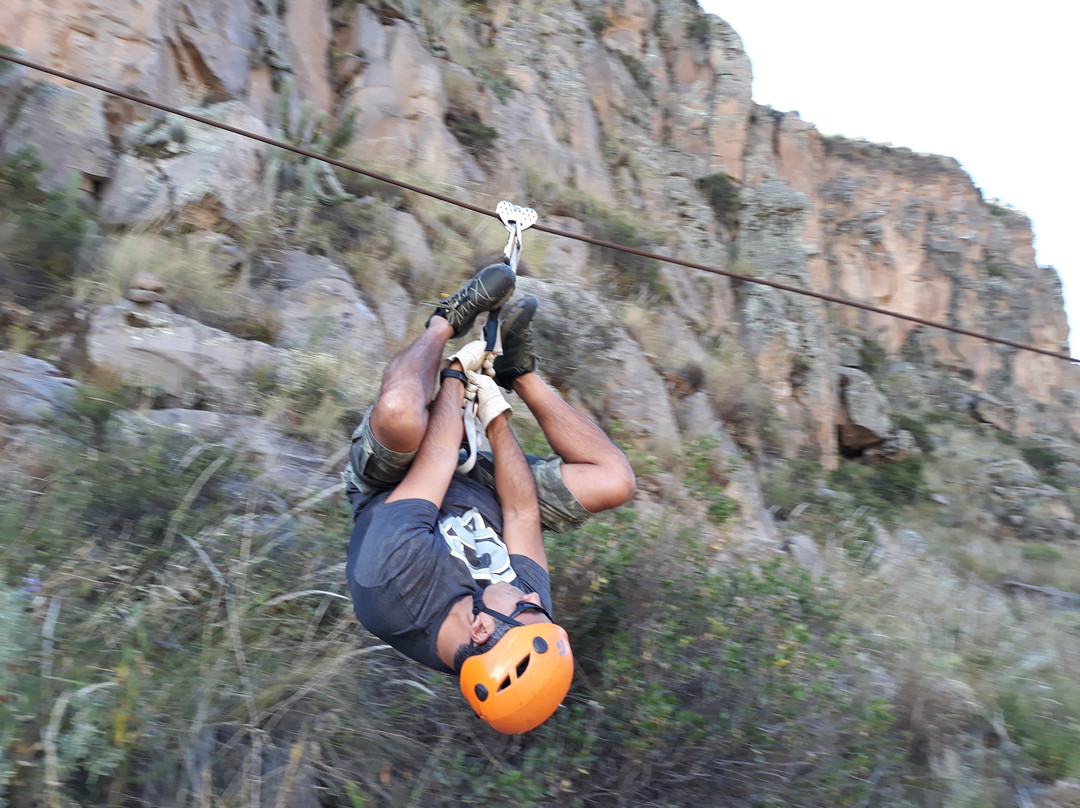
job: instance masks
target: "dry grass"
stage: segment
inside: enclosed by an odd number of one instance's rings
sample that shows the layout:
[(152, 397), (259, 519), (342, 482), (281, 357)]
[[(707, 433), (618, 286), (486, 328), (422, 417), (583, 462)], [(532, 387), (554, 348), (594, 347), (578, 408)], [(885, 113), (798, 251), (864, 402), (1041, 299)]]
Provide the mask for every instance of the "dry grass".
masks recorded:
[(710, 352), (710, 360), (704, 369), (704, 385), (717, 412), (740, 445), (757, 447), (762, 439), (762, 432), (767, 429), (770, 416), (775, 417), (769, 390), (760, 382), (755, 361), (732, 336), (722, 336), (716, 340)]
[(268, 369), (257, 383), (256, 404), (263, 417), (281, 426), (291, 434), (305, 438), (321, 446), (332, 447), (345, 440), (358, 416), (377, 396), (380, 372), (367, 357), (347, 351), (324, 352), (307, 350), (288, 351), (285, 360)]
[[(947, 790), (955, 788), (955, 804), (976, 806), (995, 801), (990, 796), (1002, 787), (1000, 771), (978, 773), (973, 756), (991, 754), (984, 749), (971, 750), (969, 733), (984, 725), (991, 734), (1008, 733), (999, 705), (1008, 694), (1036, 686), (1049, 698), (1058, 698), (1068, 704), (1075, 694), (1065, 683), (1072, 682), (1080, 657), (1079, 621), (1075, 613), (1053, 609), (1043, 598), (1011, 594), (983, 579), (992, 570), (1018, 565), (1022, 577), (1025, 564), (1020, 547), (1006, 547), (975, 538), (954, 552), (978, 568), (976, 575), (965, 575), (963, 560), (959, 565), (930, 553), (921, 555), (892, 544), (879, 545), (872, 565), (858, 564), (838, 552), (831, 558), (834, 581), (850, 602), (849, 620), (864, 637), (875, 660), (888, 673), (894, 708), (912, 735), (915, 752), (924, 757)], [(1034, 716), (1014, 711), (1006, 717), (1015, 726), (1042, 725)], [(990, 766), (1022, 767), (1020, 759), (995, 759)], [(1036, 765), (1043, 766), (1038, 750), (1031, 752)], [(1076, 721), (1066, 713), (1055, 720)], [(959, 759), (970, 769), (963, 771), (956, 766)], [(953, 754), (952, 770), (946, 763)]]
[(666, 345), (661, 322), (662, 313), (658, 308), (654, 297), (644, 294), (635, 294), (621, 302), (617, 312), (618, 319), (629, 335), (642, 349), (647, 355), (662, 356), (671, 353), (671, 346)]
[(75, 280), (73, 296), (76, 303), (86, 305), (112, 303), (123, 299), (137, 273), (148, 272), (159, 277), (166, 287), (162, 299), (176, 312), (241, 336), (271, 341), (280, 327), (272, 312), (258, 300), (252, 289), (246, 263), (235, 269), (214, 253), (210, 242), (195, 235), (172, 238), (149, 232), (131, 232), (111, 238), (104, 251), (104, 260), (96, 270)]

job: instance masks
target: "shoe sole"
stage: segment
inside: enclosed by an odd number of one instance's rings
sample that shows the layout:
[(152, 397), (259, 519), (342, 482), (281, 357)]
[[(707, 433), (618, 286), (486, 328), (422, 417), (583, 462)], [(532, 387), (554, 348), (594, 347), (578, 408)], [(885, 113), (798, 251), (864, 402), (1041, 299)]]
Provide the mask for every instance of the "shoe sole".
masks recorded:
[(530, 326), (539, 304), (538, 298), (532, 295), (527, 295), (517, 302), (502, 320), (501, 325), (501, 331), (503, 338), (510, 336), (523, 339), (525, 333)]

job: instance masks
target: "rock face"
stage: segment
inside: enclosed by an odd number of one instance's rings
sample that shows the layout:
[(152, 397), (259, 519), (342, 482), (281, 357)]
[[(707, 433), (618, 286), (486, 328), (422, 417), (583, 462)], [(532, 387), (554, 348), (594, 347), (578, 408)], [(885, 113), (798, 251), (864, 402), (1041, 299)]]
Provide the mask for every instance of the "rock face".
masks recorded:
[(40, 178), (41, 190), (53, 191), (70, 185), (95, 194), (99, 184), (113, 174), (116, 159), (107, 136), (105, 116), (101, 98), (48, 82), (33, 82), (25, 69), (17, 70), (8, 65), (7, 69), (12, 75), (0, 92), (0, 105), (7, 95), (8, 122), (0, 134), (0, 156), (9, 155), (31, 144), (37, 148), (39, 155), (47, 155)]
[[(125, 148), (103, 201), (100, 215), (110, 223), (129, 226), (139, 222), (177, 218), (199, 229), (234, 229), (255, 205), (261, 174), (260, 156), (265, 150), (261, 143), (236, 136), (224, 138), (199, 126), (169, 123), (161, 118), (131, 126), (125, 134)], [(234, 104), (223, 104), (210, 109), (209, 114), (227, 124), (263, 135), (268, 134), (262, 121)]]
[(248, 397), (247, 382), (253, 370), (280, 360), (281, 352), (267, 344), (238, 338), (171, 311), (164, 303), (138, 304), (126, 302), (103, 307), (92, 315), (86, 340), (87, 362), (94, 368), (107, 368), (118, 373), (126, 382), (143, 388), (169, 402), (186, 407), (203, 406), (229, 410), (242, 409)]
[[(1061, 301), (1061, 282), (1053, 269), (1035, 265), (1031, 224), (1022, 214), (987, 202), (955, 160), (896, 148), (824, 136), (795, 116), (758, 108), (752, 117), (750, 140), (762, 182), (777, 177), (806, 196), (808, 203), (803, 239), (813, 288), (914, 315), (1031, 344), (1054, 351), (1067, 352), (1068, 330)], [(976, 391), (1016, 410), (1008, 428), (1024, 435), (1036, 431), (1039, 420), (1049, 415), (1059, 428), (1075, 432), (1079, 427), (1076, 406), (1080, 371), (1064, 362), (849, 309), (836, 308), (838, 319), (881, 344), (890, 356), (904, 355), (934, 361), (971, 377)]]
[[(276, 126), (274, 96), (279, 91), (332, 116), (354, 107), (356, 133), (344, 156), (462, 189), (473, 185), (568, 212), (567, 189), (655, 228), (650, 241), (681, 256), (725, 266), (735, 245), (746, 272), (1060, 350), (1068, 335), (1055, 272), (1035, 266), (1030, 224), (1021, 214), (987, 203), (955, 160), (822, 136), (808, 122), (751, 103), (751, 68), (737, 34), (724, 22), (678, 0), (622, 0), (597, 8), (558, 4), (524, 8), (498, 1), (477, 17), (449, 5), (430, 20), (421, 9), (390, 13), (382, 6), (333, 7), (311, 0), (274, 6), (251, 1), (123, 4), (104, 16), (87, 0), (64, 0), (46, 23), (25, 0), (0, 9), (0, 26), (30, 57), (173, 103), (193, 104), (231, 124), (263, 133)], [(779, 442), (787, 456), (809, 448), (831, 467), (849, 419), (834, 346), (842, 332), (854, 331), (880, 344), (889, 357), (916, 357), (971, 376), (977, 417), (1020, 435), (1052, 427), (1080, 432), (1080, 370), (1064, 363), (849, 310), (758, 287), (734, 291), (726, 281), (668, 267), (661, 270), (665, 287), (700, 336), (736, 332), (753, 355), (777, 415)], [(46, 82), (24, 70), (6, 71), (0, 86), (0, 110), (13, 124), (0, 139), (4, 154), (29, 141), (67, 156), (43, 181), (55, 185), (73, 168), (101, 202), (103, 219), (126, 227), (150, 219), (236, 234), (258, 201), (264, 147), (189, 124), (165, 121), (154, 111)], [(694, 182), (707, 175), (725, 175), (740, 197), (728, 214), (714, 218)], [(398, 210), (397, 239), (427, 247), (413, 214)], [(560, 242), (546, 263), (550, 277), (582, 259)], [(424, 288), (433, 266), (417, 247), (407, 288)], [(565, 226), (596, 232), (596, 218), (576, 213)], [(599, 290), (593, 261), (574, 279)], [(340, 301), (346, 290), (322, 290)]]
[[(119, 3), (106, 13), (89, 0), (59, 0), (46, 20), (28, 0), (0, 8), (0, 31), (29, 57), (253, 130), (312, 143), (319, 114), (355, 129), (344, 158), (492, 203), (504, 197), (526, 201), (564, 229), (638, 244), (704, 262), (1060, 350), (1068, 337), (1059, 281), (1052, 269), (1035, 266), (1030, 222), (1015, 211), (989, 204), (954, 160), (821, 135), (809, 122), (752, 103), (750, 64), (738, 36), (726, 23), (681, 0), (620, 0), (602, 5), (484, 3), (482, 9), (456, 5), (330, 4), (308, 0), (273, 5), (256, 0)], [(1080, 370), (1066, 364), (765, 288), (673, 267), (611, 266), (611, 257), (583, 245), (537, 235), (544, 253), (529, 257), (538, 276), (572, 282), (599, 298), (618, 291), (670, 300), (664, 332), (678, 335), (679, 351), (703, 366), (713, 361), (718, 340), (739, 341), (767, 395), (757, 402), (783, 456), (810, 455), (832, 468), (840, 455), (880, 446), (885, 454), (907, 453), (911, 443), (873, 399), (851, 350), (861, 339), (877, 345), (885, 358), (939, 368), (967, 379), (970, 414), (1010, 434), (1080, 433)], [(157, 111), (46, 81), (24, 68), (0, 70), (1, 154), (32, 144), (63, 156), (40, 181), (49, 188), (64, 184), (73, 169), (106, 225), (131, 228), (152, 220), (183, 231), (216, 231), (241, 241), (253, 214), (266, 213), (268, 167), (276, 162), (263, 145), (160, 116)], [(385, 217), (400, 276), (360, 293), (332, 257), (303, 284), (279, 290), (281, 312), (293, 325), (281, 344), (295, 348), (331, 322), (334, 340), (357, 343), (372, 356), (407, 337), (401, 309), (442, 287), (445, 257), (460, 258), (466, 227), (444, 223), (409, 200), (392, 205)], [(636, 405), (626, 390), (597, 395), (592, 406), (615, 406), (621, 423), (653, 422), (639, 437), (658, 442), (678, 438), (670, 400), (651, 390)], [(652, 347), (627, 362), (649, 379), (671, 373)], [(729, 189), (726, 201), (705, 196), (702, 179)], [(561, 322), (581, 323), (552, 302)], [(153, 290), (136, 290), (137, 301), (154, 301)], [(328, 250), (311, 236), (312, 252)]]
[(874, 384), (869, 375), (855, 368), (841, 367), (839, 371), (840, 375), (841, 398), (843, 405), (842, 417), (839, 427), (839, 440), (842, 448), (853, 454), (875, 445), (883, 443), (894, 430), (889, 414), (890, 404)]
[(349, 350), (376, 359), (383, 356), (385, 343), (383, 329), (378, 317), (359, 296), (354, 283), (345, 270), (324, 258), (291, 251), (281, 255), (280, 272), (275, 282), (279, 290), (277, 312), (283, 324), (281, 335), (276, 342), (282, 347), (315, 350)]
[(0, 351), (0, 422), (11, 424), (40, 423), (62, 406), (67, 396), (76, 386), (75, 381), (63, 377), (60, 371), (50, 363), (7, 351)]

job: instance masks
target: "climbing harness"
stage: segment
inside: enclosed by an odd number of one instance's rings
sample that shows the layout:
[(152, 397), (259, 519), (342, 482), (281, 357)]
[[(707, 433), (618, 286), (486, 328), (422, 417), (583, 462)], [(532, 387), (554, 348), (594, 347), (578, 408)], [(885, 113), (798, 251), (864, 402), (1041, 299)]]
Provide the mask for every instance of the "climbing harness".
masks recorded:
[[(496, 212), (509, 234), (503, 257), (504, 261), (516, 275), (522, 248), (522, 232), (536, 223), (539, 217), (534, 209), (520, 206), (504, 200), (497, 204)], [(458, 473), (466, 474), (475, 466), (477, 454), (477, 417), (478, 403), (475, 398), (475, 393), (471, 399), (467, 388), (463, 417), (466, 450), (463, 446), (461, 452), (461, 461), (457, 468)], [(492, 355), (502, 354), (501, 334), (499, 324), (499, 319), (502, 306), (489, 312), (487, 320), (482, 330), (486, 350)]]

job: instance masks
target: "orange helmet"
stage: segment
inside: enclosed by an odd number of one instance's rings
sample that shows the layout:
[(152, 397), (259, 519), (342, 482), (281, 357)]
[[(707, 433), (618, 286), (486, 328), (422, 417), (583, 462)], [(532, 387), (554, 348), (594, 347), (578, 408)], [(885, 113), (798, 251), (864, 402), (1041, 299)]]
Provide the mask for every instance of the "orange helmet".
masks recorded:
[(467, 658), (460, 667), (460, 684), (463, 694), (476, 713), (497, 731), (507, 734), (518, 734), (534, 729), (554, 713), (569, 690), (574, 670), (573, 657), (567, 634), (561, 627), (551, 623), (536, 623), (512, 627), (490, 651)]

